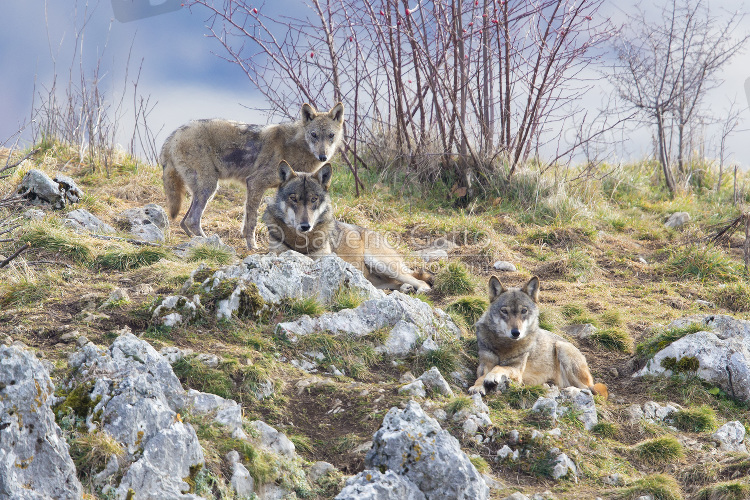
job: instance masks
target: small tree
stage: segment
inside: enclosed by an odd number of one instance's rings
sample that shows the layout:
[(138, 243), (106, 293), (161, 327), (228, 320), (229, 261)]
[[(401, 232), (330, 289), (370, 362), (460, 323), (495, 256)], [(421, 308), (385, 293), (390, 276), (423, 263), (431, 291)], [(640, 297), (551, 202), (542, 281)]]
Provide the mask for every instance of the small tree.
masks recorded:
[(720, 83), (717, 77), (718, 72), (735, 55), (743, 49), (750, 35), (734, 36), (745, 16), (736, 12), (722, 22), (711, 14), (707, 3), (696, 0), (672, 0), (663, 7), (661, 16), (648, 15), (642, 10), (628, 18), (615, 45), (619, 64), (614, 69), (611, 79), (620, 98), (639, 112), (643, 121), (654, 126), (657, 154), (668, 190), (673, 194), (677, 188), (670, 161), (672, 148), (676, 149), (678, 172), (684, 174), (685, 153), (690, 130), (696, 128), (703, 113), (703, 106), (706, 94)]

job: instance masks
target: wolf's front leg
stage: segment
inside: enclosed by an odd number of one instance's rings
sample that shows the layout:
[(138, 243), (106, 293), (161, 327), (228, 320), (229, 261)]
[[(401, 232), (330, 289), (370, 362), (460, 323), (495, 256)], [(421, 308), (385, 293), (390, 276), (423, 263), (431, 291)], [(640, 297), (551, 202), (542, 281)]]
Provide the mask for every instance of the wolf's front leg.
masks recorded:
[(256, 230), (258, 213), (258, 209), (262, 200), (266, 188), (271, 186), (262, 186), (258, 185), (255, 179), (248, 178), (246, 182), (247, 184), (247, 193), (245, 214), (242, 229), (242, 235), (246, 240), (247, 247), (252, 250), (257, 249), (256, 236)]
[(522, 384), (522, 372), (519, 368), (510, 366), (495, 366), (484, 378), (483, 383), (485, 390), (492, 391), (501, 386), (507, 385), (507, 381), (515, 381)]

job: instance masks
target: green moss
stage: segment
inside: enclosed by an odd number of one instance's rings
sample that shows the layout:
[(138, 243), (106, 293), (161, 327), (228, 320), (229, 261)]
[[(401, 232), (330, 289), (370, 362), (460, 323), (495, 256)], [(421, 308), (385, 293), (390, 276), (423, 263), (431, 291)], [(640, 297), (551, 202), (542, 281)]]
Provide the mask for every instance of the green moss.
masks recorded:
[(207, 279), (211, 277), (217, 270), (212, 268), (208, 267), (206, 268), (195, 272), (193, 276), (193, 281), (197, 284), (201, 284)]
[(672, 436), (663, 436), (638, 443), (632, 447), (633, 455), (640, 461), (648, 464), (657, 465), (671, 463), (683, 458), (685, 454), (682, 446), (676, 438)]
[(717, 425), (717, 421), (715, 411), (709, 406), (702, 405), (697, 407), (684, 409), (674, 413), (671, 417), (675, 427), (681, 430), (689, 432), (710, 432), (716, 429)]
[(675, 373), (692, 373), (697, 371), (700, 365), (698, 359), (694, 357), (683, 357), (678, 360), (672, 357), (667, 357), (662, 360), (660, 364), (662, 367)]
[(240, 280), (237, 278), (230, 278), (219, 281), (219, 282), (216, 286), (212, 288), (210, 292), (216, 301), (224, 300), (229, 298), (239, 285)]
[(187, 483), (189, 487), (188, 493), (194, 493), (196, 489), (196, 479), (199, 473), (203, 469), (203, 464), (197, 464), (189, 467), (189, 475), (182, 480)]
[(481, 457), (478, 456), (470, 458), (471, 462), (480, 474), (482, 473), (486, 473), (490, 471), (490, 467), (486, 460)]
[(239, 307), (237, 313), (239, 318), (248, 318), (265, 321), (269, 317), (271, 309), (266, 303), (260, 294), (255, 283), (250, 283), (241, 291), (239, 299)]
[(86, 418), (96, 405), (101, 400), (101, 396), (97, 396), (93, 401), (90, 396), (94, 384), (93, 382), (81, 383), (65, 395), (65, 399), (55, 407), (55, 412), (59, 414), (63, 414), (70, 410), (79, 418)]
[(452, 415), (459, 412), (460, 410), (470, 408), (472, 405), (472, 400), (467, 396), (460, 396), (453, 399), (446, 407), (446, 412), (450, 415)]

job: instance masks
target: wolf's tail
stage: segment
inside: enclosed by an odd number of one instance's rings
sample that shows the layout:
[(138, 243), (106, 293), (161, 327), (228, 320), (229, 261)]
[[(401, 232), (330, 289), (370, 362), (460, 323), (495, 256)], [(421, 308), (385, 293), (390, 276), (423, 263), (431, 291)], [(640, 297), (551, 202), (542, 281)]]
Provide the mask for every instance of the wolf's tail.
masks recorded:
[(600, 395), (605, 399), (609, 398), (608, 397), (608, 390), (606, 385), (602, 383), (597, 383), (590, 387), (590, 390), (595, 394)]
[(415, 271), (412, 274), (413, 277), (420, 280), (425, 282), (431, 286), (435, 285), (434, 284), (434, 280), (435, 274), (428, 270), (423, 268)]
[(169, 161), (163, 164), (163, 181), (169, 215), (173, 219), (177, 216), (181, 208), (182, 201), (185, 194), (185, 185), (181, 176)]

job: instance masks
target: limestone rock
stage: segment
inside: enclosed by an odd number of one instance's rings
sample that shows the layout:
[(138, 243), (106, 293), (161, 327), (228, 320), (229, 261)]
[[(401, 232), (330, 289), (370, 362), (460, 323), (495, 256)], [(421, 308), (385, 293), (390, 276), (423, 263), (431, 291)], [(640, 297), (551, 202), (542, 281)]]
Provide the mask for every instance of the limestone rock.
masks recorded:
[(712, 438), (719, 444), (719, 447), (722, 451), (747, 453), (747, 448), (744, 442), (745, 436), (745, 427), (740, 421), (731, 421), (721, 426), (717, 431), (712, 434)]
[(30, 169), (24, 176), (16, 191), (16, 193), (28, 200), (34, 205), (45, 206), (49, 206), (54, 209), (60, 209), (64, 207), (67, 199), (63, 190), (59, 184), (51, 179), (47, 174), (37, 169)]
[(640, 371), (632, 376), (655, 375), (671, 375), (672, 371), (662, 366), (662, 361), (668, 358), (678, 361), (687, 357), (695, 358), (698, 363), (697, 376), (721, 388), (729, 394), (745, 402), (750, 402), (750, 322), (722, 315), (708, 315), (704, 316), (693, 316), (676, 320), (667, 327), (674, 328), (688, 325), (696, 322), (702, 325), (706, 330), (687, 335), (677, 340), (655, 354)]
[(232, 475), (230, 481), (231, 486), (235, 493), (240, 498), (249, 498), (253, 496), (254, 492), (254, 480), (247, 468), (241, 462), (235, 462), (232, 466)]
[(560, 453), (556, 458), (554, 464), (552, 472), (552, 478), (557, 480), (570, 474), (573, 476), (577, 476), (577, 469), (575, 463), (564, 453)]
[(422, 380), (415, 380), (415, 381), (403, 386), (398, 389), (398, 393), (400, 394), (423, 398), (426, 396), (425, 386)]
[(196, 294), (192, 299), (181, 295), (172, 295), (164, 298), (159, 305), (155, 307), (152, 313), (152, 319), (158, 324), (168, 327), (173, 327), (177, 325), (189, 322), (197, 316), (201, 308), (200, 299)]
[(295, 453), (295, 446), (284, 434), (262, 421), (257, 420), (250, 423), (250, 426), (258, 432), (259, 436), (260, 444), (264, 447), (288, 458), (292, 458)]
[(108, 234), (114, 233), (115, 229), (110, 225), (105, 223), (85, 209), (77, 209), (68, 213), (64, 222), (63, 225), (79, 233), (91, 232), (95, 233)]
[(143, 241), (156, 242), (164, 242), (166, 233), (169, 228), (169, 219), (164, 209), (160, 206), (151, 202), (143, 207), (139, 207), (128, 209), (120, 213), (117, 218), (117, 224), (125, 231), (129, 232), (136, 238)]
[(76, 476), (75, 466), (69, 455), (68, 446), (55, 420), (51, 407), (54, 388), (47, 371), (39, 360), (31, 352), (12, 346), (1, 346), (0, 351), (0, 497), (5, 498), (53, 499), (76, 500), (82, 497), (82, 487)]
[(666, 221), (664, 225), (669, 228), (675, 229), (679, 228), (683, 226), (689, 222), (691, 218), (689, 213), (685, 212), (676, 212), (671, 214), (667, 221)]
[(327, 462), (323, 461), (318, 461), (313, 464), (308, 471), (307, 475), (310, 482), (315, 483), (321, 478), (326, 475), (330, 471), (334, 471), (335, 467), (331, 464)]
[(503, 272), (516, 272), (517, 270), (516, 266), (512, 263), (507, 261), (496, 261), (493, 266), (495, 270)]
[(342, 491), (336, 496), (334, 500), (426, 500), (425, 496), (412, 481), (405, 477), (397, 474), (390, 469), (383, 473), (376, 470), (366, 470), (347, 480)]
[(72, 178), (62, 174), (58, 173), (54, 176), (53, 181), (58, 184), (59, 188), (63, 192), (66, 199), (72, 203), (77, 203), (83, 196), (83, 192)]
[(372, 469), (380, 469), (384, 467), (410, 480), (428, 498), (479, 500), (489, 499), (489, 489), (469, 459), (461, 449), (457, 440), (447, 431), (442, 429), (436, 420), (428, 416), (416, 402), (410, 401), (404, 410), (392, 408), (386, 416), (381, 427), (374, 435), (372, 448), (366, 455), (365, 466)]
[(422, 381), (427, 390), (432, 390), (443, 396), (454, 397), (453, 391), (438, 369), (433, 366), (432, 368), (421, 375), (418, 379)]

